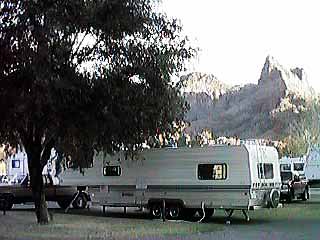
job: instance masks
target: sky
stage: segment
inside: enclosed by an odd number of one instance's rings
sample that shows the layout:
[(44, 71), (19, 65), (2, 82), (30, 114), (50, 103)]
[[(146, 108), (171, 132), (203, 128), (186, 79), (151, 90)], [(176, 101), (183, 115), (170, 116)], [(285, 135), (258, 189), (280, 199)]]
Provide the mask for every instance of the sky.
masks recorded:
[(214, 74), (220, 80), (233, 85), (249, 83), (257, 83), (264, 63), (267, 56), (271, 55), (283, 66), (288, 68), (301, 67), (306, 71), (309, 84), (320, 93), (320, 0), (196, 0), (162, 0), (162, 9), (168, 16), (180, 19), (184, 32), (190, 39), (194, 45), (200, 48), (198, 56), (190, 65), (188, 70)]

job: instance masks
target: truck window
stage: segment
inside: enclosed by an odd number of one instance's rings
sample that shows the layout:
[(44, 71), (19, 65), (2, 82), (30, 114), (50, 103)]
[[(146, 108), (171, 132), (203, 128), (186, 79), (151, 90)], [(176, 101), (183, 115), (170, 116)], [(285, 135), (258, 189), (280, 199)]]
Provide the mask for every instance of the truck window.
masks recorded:
[(292, 180), (292, 173), (290, 172), (280, 172), (281, 180), (284, 181)]
[(199, 164), (198, 167), (198, 179), (201, 180), (223, 180), (227, 178), (227, 165), (225, 164)]
[(297, 171), (303, 171), (304, 165), (304, 163), (294, 163), (294, 170)]
[(119, 166), (105, 166), (103, 169), (103, 175), (106, 176), (120, 176), (121, 174), (121, 167)]
[(289, 164), (280, 164), (280, 171), (290, 171), (291, 169), (291, 165)]
[(20, 160), (12, 160), (12, 168), (20, 168)]
[(258, 171), (258, 175), (259, 179), (272, 179), (274, 178), (273, 165), (274, 164), (268, 163), (258, 163), (257, 165)]

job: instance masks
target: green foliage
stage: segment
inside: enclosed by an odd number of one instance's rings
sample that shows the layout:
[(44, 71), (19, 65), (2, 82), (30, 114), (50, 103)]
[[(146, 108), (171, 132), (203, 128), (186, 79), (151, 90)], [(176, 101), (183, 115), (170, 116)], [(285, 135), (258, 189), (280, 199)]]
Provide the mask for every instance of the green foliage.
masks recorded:
[(183, 68), (184, 61), (195, 55), (195, 50), (190, 46), (186, 37), (181, 37), (181, 29), (176, 20), (169, 19), (164, 15), (155, 11), (157, 1), (147, 0), (58, 0), (40, 1), (36, 0), (3, 0), (0, 4), (0, 128), (0, 138), (2, 142), (18, 143), (24, 146), (29, 156), (36, 154), (41, 157), (41, 167), (45, 163), (51, 148), (56, 147), (59, 151), (70, 155), (81, 166), (87, 166), (92, 157), (93, 149), (103, 149), (110, 152), (123, 145), (138, 143), (150, 135), (154, 135), (157, 129), (166, 129), (173, 120), (181, 119), (187, 107), (179, 93), (170, 82), (170, 76)]
[(319, 146), (320, 142), (320, 103), (318, 99), (316, 99), (304, 104), (305, 108), (298, 116), (298, 118), (293, 121), (290, 126), (290, 134), (284, 141), (286, 145), (281, 154), (286, 156), (297, 157), (305, 155), (312, 146)]

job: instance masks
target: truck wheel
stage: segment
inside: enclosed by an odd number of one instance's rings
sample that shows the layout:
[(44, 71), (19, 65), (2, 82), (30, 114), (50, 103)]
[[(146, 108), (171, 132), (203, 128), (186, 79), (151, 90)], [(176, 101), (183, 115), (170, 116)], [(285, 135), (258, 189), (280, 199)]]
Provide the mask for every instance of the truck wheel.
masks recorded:
[(60, 201), (57, 201), (57, 203), (61, 209), (65, 209), (68, 208), (69, 204), (70, 205), (71, 200), (69, 201), (64, 200)]
[(87, 199), (86, 195), (82, 192), (81, 192), (73, 202), (72, 204), (75, 209), (82, 209), (86, 208), (88, 200)]
[(287, 200), (288, 203), (291, 203), (294, 198), (294, 192), (292, 189), (287, 196), (286, 200)]
[(302, 194), (301, 197), (302, 201), (306, 201), (308, 198), (308, 194), (309, 196), (308, 191), (308, 189), (306, 188)]

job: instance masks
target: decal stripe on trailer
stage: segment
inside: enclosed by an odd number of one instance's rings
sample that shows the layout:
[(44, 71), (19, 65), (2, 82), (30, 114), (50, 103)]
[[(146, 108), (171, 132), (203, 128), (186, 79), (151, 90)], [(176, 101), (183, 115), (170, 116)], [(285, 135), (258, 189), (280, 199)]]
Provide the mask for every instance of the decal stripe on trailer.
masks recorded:
[(251, 185), (149, 185), (144, 189), (139, 189), (134, 185), (107, 185), (110, 192), (111, 191), (132, 190), (137, 191), (135, 190), (158, 191), (221, 191), (228, 190), (233, 191), (231, 190), (237, 191), (241, 190), (242, 191), (246, 191), (251, 189)]

